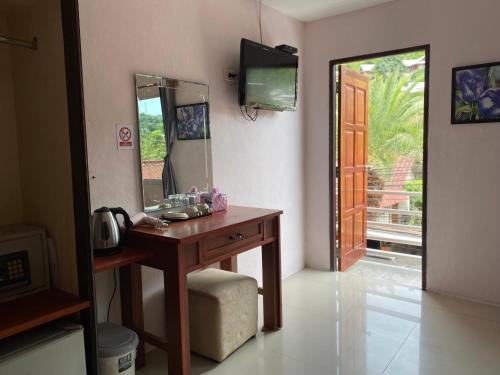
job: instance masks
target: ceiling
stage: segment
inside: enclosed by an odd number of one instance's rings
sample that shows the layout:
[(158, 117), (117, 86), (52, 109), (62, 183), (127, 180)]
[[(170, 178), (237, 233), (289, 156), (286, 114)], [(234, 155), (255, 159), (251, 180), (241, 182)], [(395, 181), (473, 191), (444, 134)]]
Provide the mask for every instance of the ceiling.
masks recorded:
[[(305, 22), (311, 21), (357, 10), (395, 0), (262, 0), (263, 3), (285, 14)], [(38, 0), (0, 0), (0, 11), (9, 9), (13, 6), (20, 6), (31, 5)]]
[(353, 11), (394, 0), (262, 0), (263, 3), (285, 14), (305, 22), (312, 21), (336, 15)]

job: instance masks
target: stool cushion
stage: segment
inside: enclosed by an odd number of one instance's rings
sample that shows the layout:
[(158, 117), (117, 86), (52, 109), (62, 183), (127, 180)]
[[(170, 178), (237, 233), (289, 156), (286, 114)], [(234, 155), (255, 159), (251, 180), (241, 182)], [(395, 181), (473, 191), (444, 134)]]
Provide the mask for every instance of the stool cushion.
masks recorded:
[(257, 333), (258, 301), (258, 288), (256, 279), (243, 275), (216, 269), (207, 269), (188, 275), (188, 295), (191, 351), (220, 362)]

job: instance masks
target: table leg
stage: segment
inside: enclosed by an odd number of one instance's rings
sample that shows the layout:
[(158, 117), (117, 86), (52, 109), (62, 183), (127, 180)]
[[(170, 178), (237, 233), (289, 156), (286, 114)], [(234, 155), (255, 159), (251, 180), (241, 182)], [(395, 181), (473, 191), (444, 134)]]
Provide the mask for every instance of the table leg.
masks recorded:
[(224, 260), (220, 262), (220, 268), (223, 270), (231, 272), (237, 272), (237, 256), (233, 256), (233, 257)]
[(276, 219), (276, 234), (275, 241), (262, 247), (263, 288), (264, 316), (264, 330), (279, 330), (282, 326), (282, 302), (281, 279), (280, 239), (279, 216)]
[[(122, 324), (132, 330), (137, 329), (144, 331), (143, 303), (141, 266), (137, 264), (131, 264), (120, 268), (120, 287), (122, 318)], [(136, 369), (139, 369), (145, 366), (145, 350), (144, 341), (140, 340), (137, 350), (136, 365)]]
[(166, 271), (164, 272), (165, 294), (166, 324), (166, 334), (168, 354), (168, 375), (190, 375), (190, 354), (189, 331), (189, 320), (187, 294), (187, 283), (184, 258), (184, 250), (182, 246), (165, 251), (167, 260), (166, 265)]

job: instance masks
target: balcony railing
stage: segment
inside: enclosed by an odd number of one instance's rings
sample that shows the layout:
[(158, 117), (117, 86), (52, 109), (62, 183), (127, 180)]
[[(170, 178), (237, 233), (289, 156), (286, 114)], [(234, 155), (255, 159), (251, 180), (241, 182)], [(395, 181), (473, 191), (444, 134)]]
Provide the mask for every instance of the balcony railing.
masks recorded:
[[(367, 235), (368, 239), (386, 242), (390, 242), (416, 246), (421, 246), (422, 227), (421, 222), (423, 212), (417, 209), (412, 209), (409, 200), (412, 197), (418, 198), (422, 197), (422, 192), (401, 191), (368, 189), (368, 208)], [(384, 200), (395, 201), (394, 197), (407, 197), (406, 206), (409, 208), (378, 207)], [(398, 202), (393, 202), (392, 206), (399, 206)]]

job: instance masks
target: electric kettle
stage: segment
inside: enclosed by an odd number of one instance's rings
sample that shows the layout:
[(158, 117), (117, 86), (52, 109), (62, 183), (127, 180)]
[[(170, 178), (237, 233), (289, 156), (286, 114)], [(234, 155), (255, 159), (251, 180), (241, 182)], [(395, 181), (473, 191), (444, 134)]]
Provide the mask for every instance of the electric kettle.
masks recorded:
[[(95, 209), (92, 219), (92, 241), (94, 253), (95, 256), (107, 256), (114, 255), (120, 252), (119, 246), (122, 245), (132, 225), (130, 218), (127, 212), (122, 207), (114, 208), (102, 207), (96, 210)], [(124, 220), (124, 224), (125, 228), (122, 234), (115, 216), (122, 215)]]

